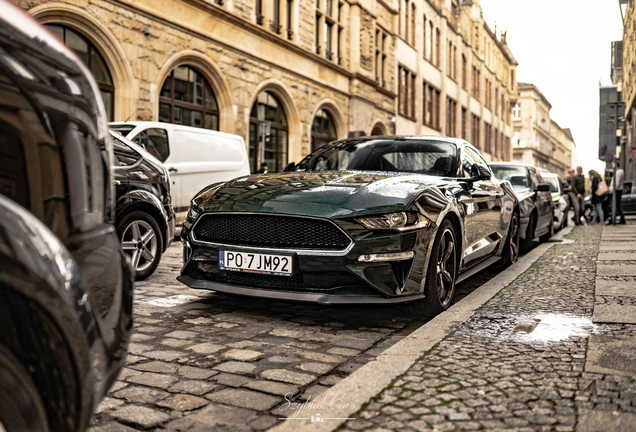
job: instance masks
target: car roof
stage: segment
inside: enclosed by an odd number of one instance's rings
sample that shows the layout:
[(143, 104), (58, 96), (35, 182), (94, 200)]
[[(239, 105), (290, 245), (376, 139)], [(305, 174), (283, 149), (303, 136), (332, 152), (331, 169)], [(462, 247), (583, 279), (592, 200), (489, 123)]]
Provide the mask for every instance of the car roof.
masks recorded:
[(469, 145), (473, 145), (462, 139), (444, 136), (430, 135), (423, 135), (419, 136), (415, 135), (369, 135), (371, 136), (354, 137), (350, 137), (339, 140), (335, 142), (354, 142), (352, 141), (362, 142), (378, 140), (410, 140), (441, 141), (456, 145), (458, 147)]

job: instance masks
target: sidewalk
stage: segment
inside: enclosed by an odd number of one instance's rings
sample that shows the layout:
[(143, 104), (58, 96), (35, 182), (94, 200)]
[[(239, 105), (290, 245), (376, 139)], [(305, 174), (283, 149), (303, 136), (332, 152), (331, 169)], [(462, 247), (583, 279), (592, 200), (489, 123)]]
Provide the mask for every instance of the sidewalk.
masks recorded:
[(319, 397), (320, 406), (308, 406), (296, 417), (308, 420), (285, 420), (271, 432), (297, 431), (463, 431), (474, 430), (497, 431), (636, 431), (636, 292), (636, 220), (630, 219), (629, 224), (612, 227), (576, 227), (561, 241), (540, 245), (516, 264), (485, 285), (451, 310), (428, 323), (402, 342)]

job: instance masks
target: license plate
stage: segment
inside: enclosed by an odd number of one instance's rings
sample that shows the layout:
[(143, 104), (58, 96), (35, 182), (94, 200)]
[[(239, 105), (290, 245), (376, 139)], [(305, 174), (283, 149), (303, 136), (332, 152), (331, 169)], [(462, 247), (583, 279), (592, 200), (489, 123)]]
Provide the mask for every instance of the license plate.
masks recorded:
[(279, 255), (229, 251), (219, 251), (219, 268), (224, 270), (268, 275), (287, 276), (292, 276), (292, 255)]

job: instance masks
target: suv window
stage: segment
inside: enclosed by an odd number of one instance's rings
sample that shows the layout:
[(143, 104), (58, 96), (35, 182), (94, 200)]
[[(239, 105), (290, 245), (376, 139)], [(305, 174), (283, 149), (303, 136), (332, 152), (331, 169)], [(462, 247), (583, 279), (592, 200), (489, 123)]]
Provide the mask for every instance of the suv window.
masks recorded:
[(163, 163), (166, 161), (170, 154), (167, 132), (165, 129), (153, 128), (149, 128), (136, 135), (132, 141), (141, 146)]
[(529, 170), (532, 183), (533, 183), (533, 189), (536, 190), (537, 186), (540, 184), (546, 183), (545, 182), (541, 176), (535, 168), (530, 168)]

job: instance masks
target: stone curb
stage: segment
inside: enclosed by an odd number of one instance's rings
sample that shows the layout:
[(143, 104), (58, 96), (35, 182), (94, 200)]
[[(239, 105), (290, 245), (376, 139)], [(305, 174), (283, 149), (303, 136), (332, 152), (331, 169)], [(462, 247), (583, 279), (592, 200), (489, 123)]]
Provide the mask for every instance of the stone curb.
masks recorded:
[[(540, 245), (518, 260), (515, 264), (499, 274), (450, 308), (444, 313), (439, 315), (382, 353), (378, 357), (318, 396), (317, 400), (312, 401), (303, 408), (295, 407), (295, 416), (291, 416), (292, 408), (284, 409), (285, 405), (279, 407), (281, 423), (267, 431), (271, 432), (298, 432), (299, 428), (313, 432), (332, 432), (349, 419), (349, 417), (360, 410), (364, 404), (377, 395), (394, 380), (405, 372), (425, 353), (451, 333), (457, 327), (471, 317), (476, 310), (527, 270), (550, 248), (557, 242), (562, 241), (562, 237), (570, 232), (573, 227), (568, 226), (552, 238), (551, 242)], [(316, 422), (312, 422), (312, 416), (322, 416), (322, 422), (315, 417)]]

